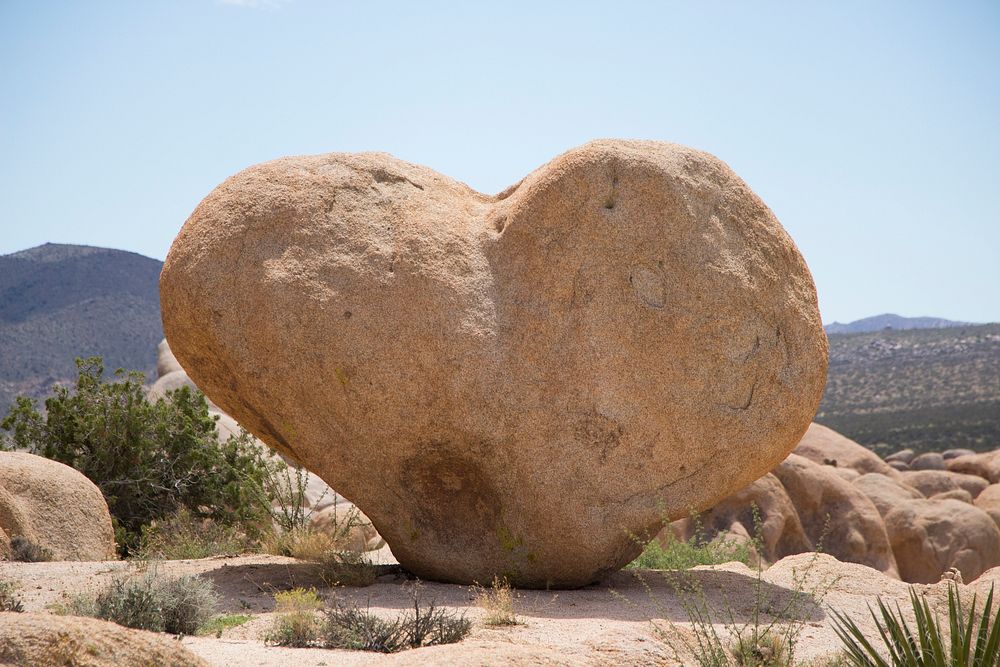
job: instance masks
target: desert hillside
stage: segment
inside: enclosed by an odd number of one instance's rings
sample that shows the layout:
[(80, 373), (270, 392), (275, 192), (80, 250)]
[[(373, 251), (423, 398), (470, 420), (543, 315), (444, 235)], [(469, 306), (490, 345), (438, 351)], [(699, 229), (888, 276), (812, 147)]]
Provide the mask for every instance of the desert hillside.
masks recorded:
[(954, 327), (905, 330), (886, 330), (870, 333), (830, 335), (830, 360), (828, 382), (816, 420), (884, 455), (903, 446), (922, 451), (968, 448), (983, 451), (1000, 446), (1000, 323)]
[(60, 244), (47, 244), (0, 257), (0, 411), (3, 415), (17, 394), (45, 396), (54, 382), (75, 378), (74, 358), (78, 356), (101, 355), (110, 371), (121, 367), (149, 372), (155, 368), (155, 346), (162, 336), (157, 285), (162, 262), (135, 253), (95, 247)]

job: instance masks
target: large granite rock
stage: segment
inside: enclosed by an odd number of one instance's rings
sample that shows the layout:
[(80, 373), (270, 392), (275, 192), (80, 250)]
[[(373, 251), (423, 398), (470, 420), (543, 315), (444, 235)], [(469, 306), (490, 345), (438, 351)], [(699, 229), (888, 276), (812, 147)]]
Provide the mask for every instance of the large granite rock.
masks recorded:
[(796, 445), (810, 422), (824, 387), (827, 353), (812, 280), (799, 253), (772, 213), (727, 166), (710, 155), (676, 145), (637, 141), (596, 141), (562, 155), (497, 196), (486, 196), (438, 173), (382, 154), (335, 154), (281, 159), (249, 168), (221, 184), (194, 211), (172, 246), (160, 280), (164, 327), (178, 361), (216, 404), (281, 453), (313, 470), (367, 514), (404, 566), (423, 578), (466, 583), (505, 574), (518, 586), (580, 586), (630, 561), (641, 548), (630, 535), (654, 535), (661, 523), (713, 505), (770, 470)]
[[(899, 473), (872, 451), (841, 434), (820, 424), (812, 423), (803, 437), (794, 450), (795, 454), (805, 457), (816, 463), (854, 471), (862, 475), (869, 473), (878, 473), (895, 479)], [(856, 476), (850, 474), (845, 477), (852, 481)]]
[(23, 452), (0, 452), (0, 555), (6, 555), (10, 549), (10, 541), (16, 537), (22, 537), (48, 550), (54, 560), (104, 560), (114, 558), (116, 553), (113, 527), (107, 504), (100, 490), (85, 476), (73, 468), (53, 460)]

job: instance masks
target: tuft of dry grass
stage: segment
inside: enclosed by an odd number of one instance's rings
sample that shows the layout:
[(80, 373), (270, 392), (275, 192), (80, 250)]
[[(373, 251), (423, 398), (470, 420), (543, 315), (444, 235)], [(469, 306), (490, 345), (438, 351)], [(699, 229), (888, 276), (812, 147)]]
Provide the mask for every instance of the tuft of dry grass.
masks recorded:
[(494, 576), (490, 587), (474, 586), (476, 604), (486, 612), (482, 622), (489, 626), (511, 626), (519, 624), (514, 607), (514, 592), (507, 579)]
[(315, 589), (296, 588), (288, 591), (279, 592), (274, 595), (276, 606), (277, 616), (263, 637), (265, 642), (273, 645), (297, 648), (316, 646), (319, 640), (322, 624), (316, 613), (324, 606)]

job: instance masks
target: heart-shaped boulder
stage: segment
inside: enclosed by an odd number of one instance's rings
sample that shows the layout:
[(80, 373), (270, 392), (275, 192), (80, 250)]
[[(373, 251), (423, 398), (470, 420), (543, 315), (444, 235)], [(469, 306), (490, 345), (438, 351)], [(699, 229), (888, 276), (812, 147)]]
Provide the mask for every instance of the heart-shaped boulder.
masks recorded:
[(309, 468), (366, 513), (405, 568), (424, 578), (462, 583), (491, 581), (495, 573), (522, 587), (581, 586), (629, 562), (641, 550), (640, 536), (655, 536), (662, 522), (711, 506), (773, 468), (796, 444), (814, 416), (825, 381), (827, 350), (811, 277), (801, 256), (770, 210), (725, 164), (707, 154), (677, 145), (641, 141), (596, 141), (563, 154), (497, 196), (487, 196), (427, 168), (375, 153), (285, 158), (252, 167), (221, 183), (195, 210), (171, 247), (160, 281), (164, 328), (177, 359), (211, 400), (279, 452)]

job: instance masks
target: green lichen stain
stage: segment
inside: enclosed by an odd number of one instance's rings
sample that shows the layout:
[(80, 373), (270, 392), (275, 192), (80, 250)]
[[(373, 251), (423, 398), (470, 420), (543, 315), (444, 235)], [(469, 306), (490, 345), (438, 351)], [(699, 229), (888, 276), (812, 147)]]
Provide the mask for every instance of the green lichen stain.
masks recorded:
[(341, 384), (344, 389), (346, 389), (349, 382), (349, 378), (343, 369), (338, 367), (334, 369), (334, 371), (336, 377)]
[(528, 553), (526, 557), (527, 561), (531, 563), (535, 563), (537, 561), (537, 557), (536, 554), (532, 553)]
[(506, 551), (511, 552), (518, 547), (523, 545), (523, 541), (519, 538), (515, 538), (505, 526), (502, 525), (497, 528), (497, 535), (502, 549)]

